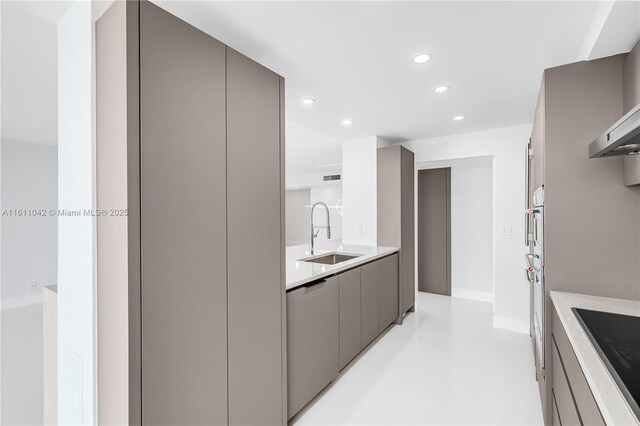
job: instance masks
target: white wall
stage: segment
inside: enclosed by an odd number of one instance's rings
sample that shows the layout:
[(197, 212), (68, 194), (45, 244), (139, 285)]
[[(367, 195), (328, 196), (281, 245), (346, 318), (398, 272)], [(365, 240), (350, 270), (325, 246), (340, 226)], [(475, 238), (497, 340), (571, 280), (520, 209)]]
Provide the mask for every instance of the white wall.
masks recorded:
[(420, 163), (417, 169), (426, 169), (451, 167), (451, 286), (452, 296), (489, 302), (493, 303), (493, 163), (493, 157), (474, 158)]
[[(5, 309), (42, 301), (42, 286), (57, 283), (57, 218), (48, 211), (57, 208), (57, 147), (35, 143), (1, 140), (1, 191), (0, 204), (3, 211), (14, 209), (43, 209), (46, 216), (12, 216), (3, 214), (1, 220), (2, 232), (1, 285), (2, 309)], [(29, 290), (29, 283), (36, 283), (36, 290)]]
[[(493, 156), (494, 233), (494, 327), (529, 333), (529, 287), (523, 273), (525, 248), (524, 241), (524, 199), (525, 195), (524, 172), (525, 146), (531, 134), (532, 124), (517, 126), (436, 138), (424, 139), (401, 143), (415, 152), (416, 163), (474, 157)], [(512, 225), (512, 235), (495, 235), (501, 225)]]
[(1, 382), (0, 423), (4, 425), (32, 425), (43, 424), (43, 316), (42, 303), (38, 303), (15, 308), (2, 310), (0, 323), (2, 339), (1, 352)]
[[(330, 184), (330, 185), (311, 187), (311, 205), (317, 202), (321, 201), (325, 203), (329, 206), (329, 211), (331, 227), (331, 240), (339, 242), (342, 238), (343, 227), (342, 225), (343, 219), (342, 215), (338, 213), (337, 205), (342, 199), (342, 186), (339, 184)], [(317, 207), (314, 213), (314, 224), (322, 226), (326, 225), (326, 213), (322, 207)], [(325, 230), (321, 229), (319, 234), (317, 240), (327, 240), (327, 234)], [(308, 208), (306, 213), (309, 213)]]
[[(58, 424), (95, 424), (94, 398), (95, 394), (95, 355), (94, 346), (95, 312), (94, 303), (95, 299), (94, 260), (95, 222), (91, 216), (58, 217), (58, 372)], [(94, 122), (93, 35), (92, 2), (77, 1), (69, 9), (58, 25), (58, 201), (59, 209), (90, 209), (94, 207)]]
[(377, 136), (370, 136), (362, 138), (342, 142), (342, 184), (344, 207), (342, 241), (346, 244), (377, 245), (377, 148), (390, 145), (385, 140)]
[(311, 201), (311, 193), (310, 189), (301, 189), (299, 190), (287, 190), (285, 199), (286, 245), (289, 246), (309, 243), (310, 227), (310, 216), (308, 206)]
[(285, 125), (286, 145), (285, 159), (286, 169), (286, 184), (287, 188), (299, 186), (321, 185), (323, 175), (341, 173), (342, 150), (341, 141), (325, 135), (286, 119)]

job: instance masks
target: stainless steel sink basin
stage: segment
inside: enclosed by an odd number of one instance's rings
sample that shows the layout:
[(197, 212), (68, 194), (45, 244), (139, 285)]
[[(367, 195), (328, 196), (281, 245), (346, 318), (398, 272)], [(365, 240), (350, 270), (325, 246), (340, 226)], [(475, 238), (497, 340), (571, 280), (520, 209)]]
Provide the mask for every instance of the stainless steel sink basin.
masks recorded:
[(300, 259), (300, 261), (314, 263), (322, 264), (333, 265), (347, 261), (362, 256), (358, 254), (332, 253), (328, 253), (318, 256), (316, 256), (303, 259)]

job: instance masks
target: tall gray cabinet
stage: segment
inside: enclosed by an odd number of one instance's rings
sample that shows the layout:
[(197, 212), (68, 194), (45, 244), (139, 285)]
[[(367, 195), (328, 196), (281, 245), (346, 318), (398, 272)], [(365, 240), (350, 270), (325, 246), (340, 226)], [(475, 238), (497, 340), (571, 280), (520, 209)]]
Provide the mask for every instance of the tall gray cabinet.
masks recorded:
[(399, 258), (399, 299), (398, 322), (402, 317), (406, 312), (415, 310), (415, 294), (416, 290), (415, 277), (415, 172), (414, 152), (400, 145), (377, 149), (377, 241), (380, 246), (400, 247)]
[[(286, 424), (286, 348), (283, 221), (284, 85), (283, 78), (148, 1), (115, 2), (96, 24), (98, 208), (128, 208), (128, 216), (98, 218), (99, 423), (141, 424)], [(113, 193), (127, 194), (118, 199)]]
[(640, 200), (635, 189), (624, 186), (622, 157), (588, 159), (588, 144), (624, 115), (624, 99), (635, 89), (624, 86), (624, 74), (627, 55), (622, 54), (589, 61), (584, 61), (545, 70), (532, 133), (532, 160), (533, 176), (530, 193), (538, 187), (544, 185), (545, 367), (537, 366), (537, 374), (546, 424), (553, 423), (553, 383), (558, 381), (553, 361), (552, 318), (553, 307), (549, 295), (550, 290), (637, 300), (640, 296), (640, 274), (637, 261), (640, 257)]

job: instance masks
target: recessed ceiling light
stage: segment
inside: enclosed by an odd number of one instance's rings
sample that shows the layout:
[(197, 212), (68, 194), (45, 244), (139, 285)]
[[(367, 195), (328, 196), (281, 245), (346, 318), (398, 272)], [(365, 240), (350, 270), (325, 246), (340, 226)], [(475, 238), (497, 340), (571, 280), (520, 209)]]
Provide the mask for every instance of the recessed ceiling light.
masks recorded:
[(458, 121), (463, 120), (465, 117), (461, 115), (453, 117), (453, 120)]
[(346, 119), (342, 121), (342, 125), (345, 126), (351, 126), (353, 124), (353, 120), (349, 119)]
[(421, 64), (425, 63), (431, 59), (431, 55), (429, 54), (418, 54), (412, 58), (413, 62), (417, 64)]
[(311, 98), (303, 98), (301, 101), (302, 104), (307, 105), (311, 105), (315, 103), (316, 101), (315, 99)]
[(441, 93), (445, 92), (450, 88), (447, 86), (441, 86), (436, 88), (433, 90), (437, 93)]

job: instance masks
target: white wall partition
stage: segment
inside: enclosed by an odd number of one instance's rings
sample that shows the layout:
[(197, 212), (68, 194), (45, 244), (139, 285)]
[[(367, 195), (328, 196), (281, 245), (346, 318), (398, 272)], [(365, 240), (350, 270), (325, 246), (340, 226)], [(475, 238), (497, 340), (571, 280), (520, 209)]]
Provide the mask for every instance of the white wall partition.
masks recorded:
[[(416, 163), (488, 156), (493, 156), (494, 233), (494, 327), (529, 333), (529, 287), (523, 272), (526, 248), (524, 244), (525, 206), (525, 187), (524, 174), (525, 148), (531, 134), (532, 124), (526, 124), (517, 126), (449, 136), (411, 141), (401, 144), (415, 152)], [(511, 226), (511, 235), (497, 235), (501, 226)]]
[[(77, 216), (59, 216), (58, 221), (58, 375), (58, 424), (95, 424), (94, 400), (95, 394), (94, 367), (95, 363), (94, 340), (95, 320), (94, 316), (95, 286), (94, 238), (95, 222), (93, 217), (81, 215)], [(60, 209), (77, 210), (94, 208), (94, 146), (93, 115), (94, 111), (93, 92), (93, 30), (91, 2), (77, 1), (69, 9), (58, 25), (58, 197)]]
[(304, 244), (309, 242), (310, 228), (310, 216), (308, 207), (311, 201), (311, 191), (308, 189), (287, 190), (285, 196), (286, 240), (286, 245), (289, 246)]
[(342, 147), (343, 189), (344, 212), (343, 219), (343, 232), (342, 239), (345, 244), (377, 245), (377, 149), (389, 145), (387, 141), (377, 136), (370, 136), (358, 139), (344, 141)]
[(3, 210), (35, 209), (44, 215), (24, 215), (16, 216), (8, 214), (2, 216), (2, 253), (1, 280), (2, 310), (41, 302), (43, 286), (57, 283), (57, 219), (49, 211), (57, 208), (57, 146), (10, 140), (2, 140), (1, 146), (2, 154), (1, 170), (2, 174), (1, 206)]

